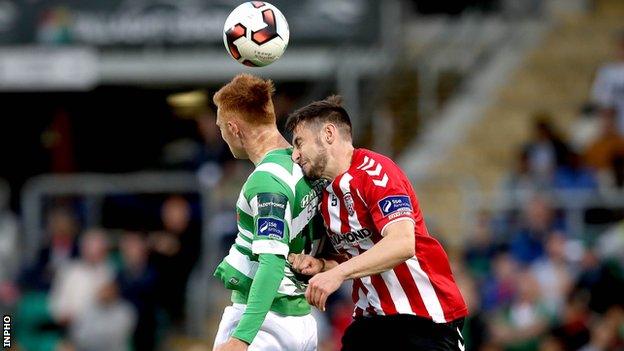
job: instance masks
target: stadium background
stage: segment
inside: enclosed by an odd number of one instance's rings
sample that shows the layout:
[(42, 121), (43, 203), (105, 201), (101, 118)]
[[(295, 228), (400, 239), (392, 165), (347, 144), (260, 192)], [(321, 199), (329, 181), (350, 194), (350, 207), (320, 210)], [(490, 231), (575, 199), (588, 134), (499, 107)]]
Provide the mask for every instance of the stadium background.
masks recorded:
[[(597, 74), (607, 62), (624, 61), (624, 2), (620, 0), (519, 0), (405, 1), (345, 0), (273, 1), (290, 21), (291, 43), (282, 60), (266, 68), (249, 70), (230, 59), (221, 44), (222, 22), (239, 1), (223, 0), (79, 0), (0, 0), (0, 106), (2, 110), (0, 148), (0, 307), (13, 317), (13, 344), (19, 350), (209, 350), (228, 293), (211, 278), (212, 270), (236, 235), (234, 202), (252, 164), (233, 160), (215, 128), (211, 94), (238, 72), (248, 71), (276, 81), (275, 104), (280, 125), (293, 108), (335, 92), (344, 95), (355, 126), (356, 144), (393, 156), (414, 182), (430, 229), (445, 246), (471, 312), (464, 331), (468, 350), (615, 350), (624, 348), (624, 162), (623, 122), (624, 78), (619, 78), (619, 92), (607, 99), (594, 88)], [(348, 285), (332, 298), (329, 313), (318, 314), (321, 350), (335, 350), (352, 313)], [(618, 80), (617, 71), (605, 72), (606, 79)]]

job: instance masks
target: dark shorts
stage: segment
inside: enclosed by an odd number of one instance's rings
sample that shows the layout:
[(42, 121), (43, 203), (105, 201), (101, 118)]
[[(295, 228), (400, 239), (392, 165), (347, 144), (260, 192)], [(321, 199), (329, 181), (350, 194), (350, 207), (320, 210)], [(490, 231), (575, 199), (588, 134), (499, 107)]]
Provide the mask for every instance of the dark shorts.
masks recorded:
[(443, 350), (464, 351), (464, 340), (460, 333), (464, 322), (463, 318), (448, 323), (438, 324), (428, 319), (411, 315), (393, 315), (389, 316), (357, 317), (346, 330), (342, 340), (342, 351), (369, 350), (382, 350), (386, 351), (405, 350)]

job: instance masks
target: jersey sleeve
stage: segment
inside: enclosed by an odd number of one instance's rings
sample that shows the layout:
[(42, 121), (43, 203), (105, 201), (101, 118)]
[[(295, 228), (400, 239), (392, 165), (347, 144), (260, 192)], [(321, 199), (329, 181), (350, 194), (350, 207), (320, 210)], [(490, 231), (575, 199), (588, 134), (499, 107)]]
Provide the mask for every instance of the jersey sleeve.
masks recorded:
[(250, 290), (246, 308), (232, 336), (251, 344), (261, 327), (270, 309), (272, 303), (276, 297), (278, 288), (284, 276), (284, 269), (286, 266), (286, 259), (277, 255), (263, 254), (259, 256), (259, 267), (252, 283)]
[(281, 182), (268, 173), (261, 172), (257, 172), (249, 179), (245, 190), (253, 215), (254, 228), (253, 226), (252, 251), (253, 254), (272, 254), (281, 255), (287, 258), (289, 251), (289, 246), (290, 228), (292, 216), (292, 194)]
[(366, 203), (376, 228), (381, 235), (385, 234), (383, 231), (387, 225), (393, 222), (401, 220), (410, 220), (415, 223), (414, 216), (414, 205), (411, 199), (412, 189), (402, 181), (401, 172), (396, 165), (386, 161), (386, 163), (380, 163), (379, 172), (373, 172), (373, 176), (368, 172), (363, 171), (359, 178), (362, 183), (359, 188), (364, 189), (362, 194), (364, 202)]

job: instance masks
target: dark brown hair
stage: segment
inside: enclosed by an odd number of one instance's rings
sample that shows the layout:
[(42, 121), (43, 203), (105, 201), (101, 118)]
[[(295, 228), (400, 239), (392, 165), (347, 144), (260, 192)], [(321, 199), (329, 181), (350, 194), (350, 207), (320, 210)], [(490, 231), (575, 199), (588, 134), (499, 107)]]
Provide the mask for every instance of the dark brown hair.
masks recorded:
[(300, 123), (326, 123), (328, 122), (336, 124), (338, 128), (345, 132), (346, 135), (350, 137), (352, 130), (352, 126), (350, 118), (347, 112), (342, 106), (342, 97), (338, 95), (332, 95), (323, 100), (313, 102), (297, 110), (290, 115), (286, 123), (286, 129), (292, 132)]

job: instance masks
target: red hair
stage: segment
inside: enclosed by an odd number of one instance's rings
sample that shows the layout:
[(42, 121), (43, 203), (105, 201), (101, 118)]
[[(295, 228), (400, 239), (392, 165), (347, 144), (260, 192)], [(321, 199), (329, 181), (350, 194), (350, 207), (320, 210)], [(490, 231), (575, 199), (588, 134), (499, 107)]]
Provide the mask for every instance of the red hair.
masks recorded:
[(221, 110), (238, 114), (244, 121), (254, 124), (271, 124), (275, 123), (276, 119), (272, 100), (272, 96), (275, 90), (272, 80), (265, 80), (249, 74), (239, 74), (230, 82), (224, 86), (214, 95), (213, 100), (217, 107)]

